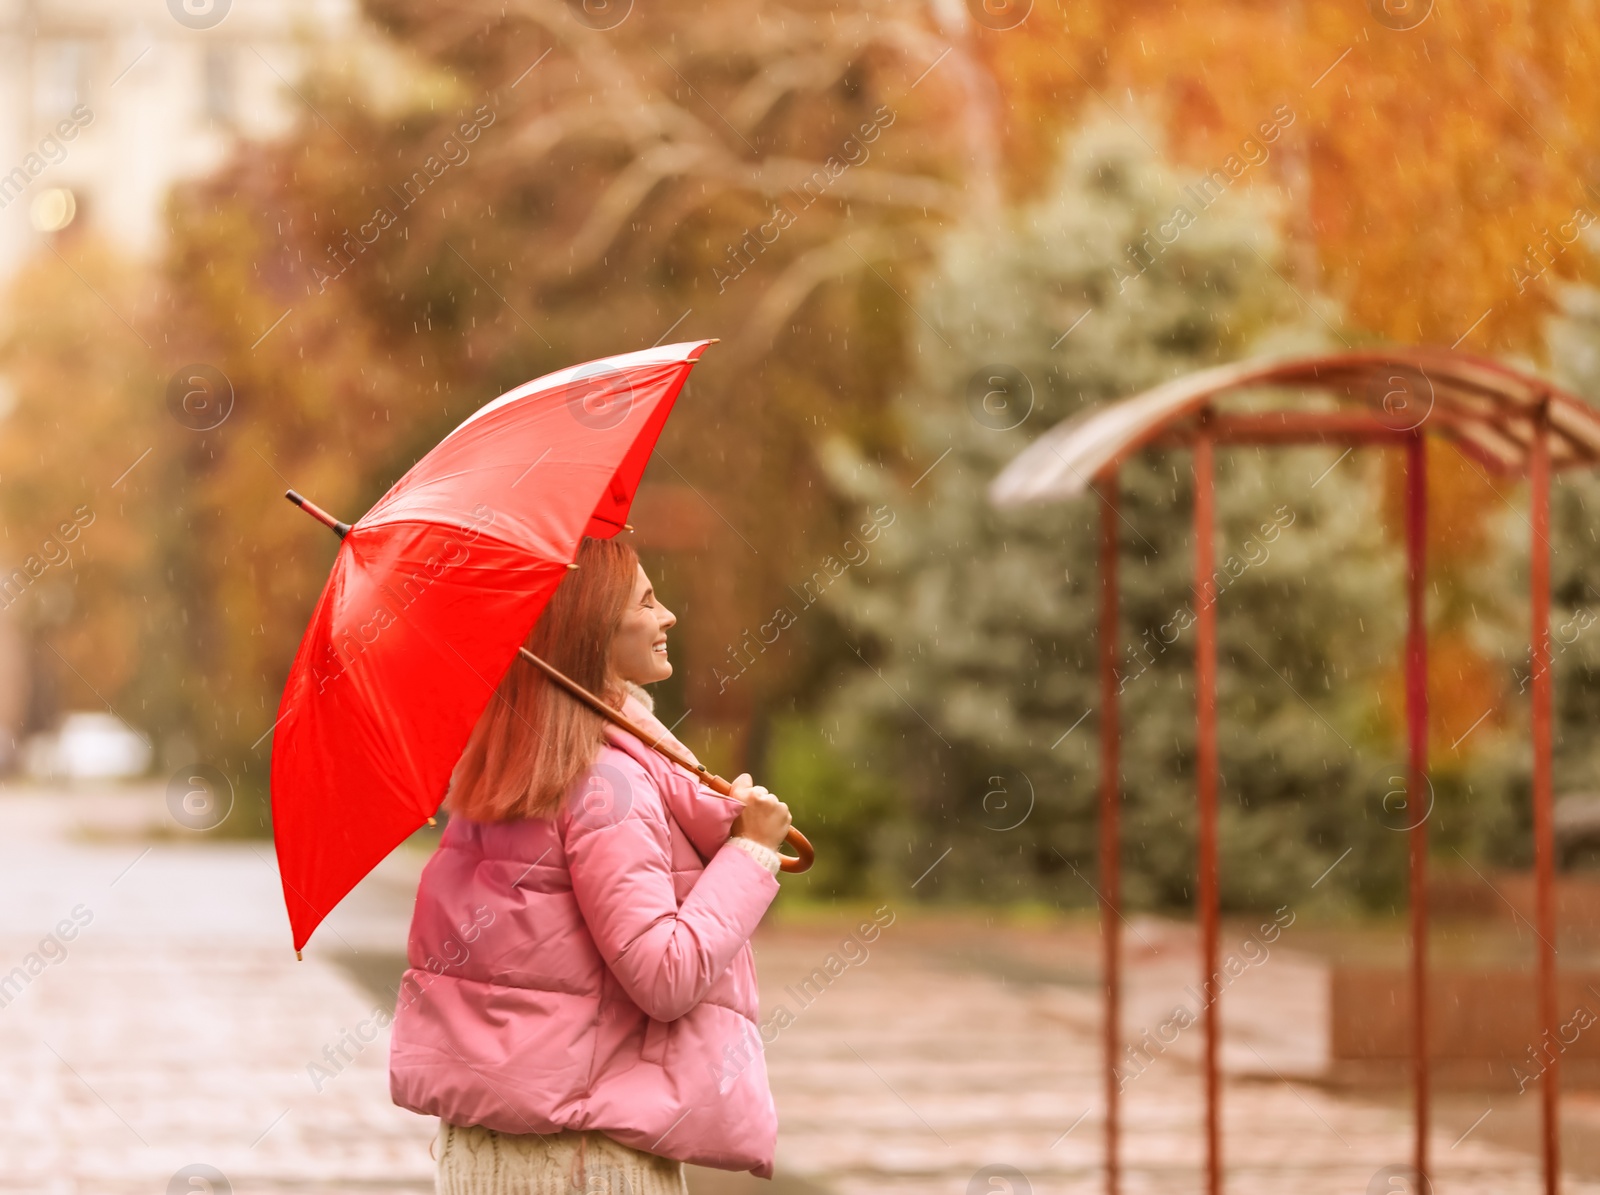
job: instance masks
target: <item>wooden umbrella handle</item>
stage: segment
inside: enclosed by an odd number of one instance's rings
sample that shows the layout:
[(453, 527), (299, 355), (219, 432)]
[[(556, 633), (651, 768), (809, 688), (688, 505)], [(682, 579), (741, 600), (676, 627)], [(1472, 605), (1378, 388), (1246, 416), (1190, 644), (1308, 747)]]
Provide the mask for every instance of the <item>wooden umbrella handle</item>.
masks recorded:
[(350, 532), (351, 525), (338, 520), (330, 514), (292, 489), (288, 489), (284, 495), (288, 500), (334, 531), (341, 540)]
[[(654, 736), (596, 695), (523, 646), (519, 651), (521, 656), (542, 670), (550, 680), (606, 719), (639, 739), (670, 761), (682, 767), (720, 795), (733, 797), (733, 784), (720, 776), (712, 773), (677, 750), (675, 746)], [(787, 873), (801, 873), (809, 870), (814, 861), (814, 849), (803, 834), (791, 825), (785, 840), (796, 852), (795, 856), (781, 856), (780, 869)]]

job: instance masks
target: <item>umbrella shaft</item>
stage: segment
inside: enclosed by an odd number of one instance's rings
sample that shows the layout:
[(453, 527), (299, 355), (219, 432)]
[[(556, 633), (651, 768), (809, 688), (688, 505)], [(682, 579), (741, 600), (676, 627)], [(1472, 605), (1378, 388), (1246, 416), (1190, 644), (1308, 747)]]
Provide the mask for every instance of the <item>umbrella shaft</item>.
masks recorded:
[(523, 646), (518, 650), (522, 657), (537, 666), (550, 680), (612, 723), (636, 737), (673, 762), (695, 774), (699, 779), (721, 795), (730, 795), (733, 787), (728, 781), (708, 771), (704, 766), (696, 764), (669, 744), (652, 737), (647, 730), (637, 724), (592, 692)]
[[(522, 647), (518, 650), (522, 657), (541, 669), (550, 680), (609, 721), (631, 734), (669, 760), (692, 773), (703, 783), (721, 795), (732, 796), (733, 790), (731, 783), (688, 758), (673, 746), (654, 736), (595, 694), (526, 648)], [(814, 848), (798, 829), (791, 826), (784, 840), (797, 851), (797, 857), (783, 856), (782, 871), (793, 873), (808, 870), (814, 858)]]

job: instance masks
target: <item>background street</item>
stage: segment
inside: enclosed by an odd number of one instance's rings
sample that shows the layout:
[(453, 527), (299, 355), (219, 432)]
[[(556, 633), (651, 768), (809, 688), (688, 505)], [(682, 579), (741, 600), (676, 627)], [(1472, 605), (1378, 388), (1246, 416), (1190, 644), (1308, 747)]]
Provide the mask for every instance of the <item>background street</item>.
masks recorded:
[[(93, 917), (60, 957), (0, 1009), (0, 1047), (10, 1081), (0, 1088), (0, 1191), (111, 1194), (162, 1191), (185, 1166), (213, 1166), (238, 1193), (430, 1191), (433, 1122), (390, 1105), (384, 1032), (315, 1088), (308, 1066), (391, 1002), (421, 849), (392, 856), (316, 935), (303, 963), (293, 961), (269, 843), (218, 840), (173, 826), (160, 790), (12, 789), (0, 797), (0, 957), (10, 971), (79, 905)], [(1046, 928), (958, 915), (909, 914), (890, 905), (896, 920), (806, 1005), (795, 993), (858, 924), (841, 911), (765, 926), (757, 940), (765, 1012), (784, 1002), (797, 1016), (767, 1052), (781, 1123), (778, 1182), (769, 1187), (748, 1176), (695, 1172), (694, 1191), (875, 1195), (999, 1190), (1053, 1192), (1098, 1190), (1100, 1145), (1096, 941), (1091, 925)], [(1361, 1192), (1377, 1170), (1407, 1158), (1410, 1111), (1402, 1103), (1332, 1094), (1313, 1084), (1326, 979), (1316, 958), (1293, 951), (1291, 926), (1267, 962), (1231, 987), (1226, 1007), (1228, 1190), (1239, 1192)], [(1201, 1152), (1193, 1062), (1199, 1033), (1190, 1030), (1127, 1086), (1125, 1178), (1129, 1191), (1197, 1191)], [(1503, 1092), (1456, 1108), (1445, 1098), (1435, 1139), (1439, 1191), (1504, 1195), (1537, 1187), (1532, 1155), (1517, 1147), (1534, 1114), (1531, 1098)], [(1194, 971), (1192, 936), (1178, 923), (1140, 918), (1127, 935), (1132, 990), (1124, 1015), (1129, 1040), (1162, 1021)], [(1600, 1131), (1600, 1099), (1569, 1094), (1568, 1138)], [(1600, 1192), (1600, 1175), (1569, 1178), (1569, 1192)], [(1459, 1143), (1487, 1100), (1495, 1109)]]

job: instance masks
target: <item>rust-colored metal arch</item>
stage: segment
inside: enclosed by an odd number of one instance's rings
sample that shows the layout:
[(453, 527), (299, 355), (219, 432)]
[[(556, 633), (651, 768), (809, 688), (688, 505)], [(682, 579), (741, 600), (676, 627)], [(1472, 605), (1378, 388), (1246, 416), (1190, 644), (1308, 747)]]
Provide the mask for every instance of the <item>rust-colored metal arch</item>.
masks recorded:
[[(1219, 1195), (1222, 1188), (1218, 1059), (1217, 977), (1218, 925), (1215, 690), (1216, 638), (1213, 554), (1213, 446), (1217, 444), (1386, 444), (1405, 448), (1406, 458), (1408, 808), (1427, 783), (1427, 703), (1424, 592), (1426, 505), (1424, 436), (1435, 432), (1496, 473), (1526, 474), (1530, 480), (1532, 537), (1530, 551), (1533, 777), (1539, 1025), (1547, 1035), (1556, 1028), (1549, 648), (1549, 480), (1552, 469), (1600, 464), (1600, 411), (1546, 381), (1501, 364), (1441, 349), (1394, 349), (1240, 363), (1201, 371), (1056, 425), (1019, 454), (991, 484), (990, 499), (1000, 507), (1071, 498), (1091, 489), (1101, 501), (1101, 771), (1099, 851), (1103, 910), (1106, 1190), (1117, 1195), (1120, 1180), (1117, 1066), (1120, 988), (1117, 647), (1117, 474), (1120, 463), (1145, 447), (1189, 445), (1194, 456), (1198, 846), (1197, 906), (1201, 926), (1207, 1191)], [(1413, 1165), (1420, 1176), (1428, 1175), (1429, 1085), (1427, 995), (1426, 819), (1409, 826), (1412, 1058), (1416, 1121)], [(1548, 1195), (1559, 1191), (1559, 1065), (1554, 1057), (1542, 1078), (1543, 1186)], [(1337, 399), (1299, 408), (1224, 412), (1214, 405), (1223, 394), (1270, 387), (1317, 393)]]

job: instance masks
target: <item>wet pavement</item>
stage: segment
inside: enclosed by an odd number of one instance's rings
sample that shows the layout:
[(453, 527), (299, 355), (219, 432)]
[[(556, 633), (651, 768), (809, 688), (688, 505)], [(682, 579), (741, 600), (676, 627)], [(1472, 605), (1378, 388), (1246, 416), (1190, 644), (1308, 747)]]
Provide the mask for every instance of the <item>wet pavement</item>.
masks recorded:
[[(0, 792), (0, 1059), (0, 1191), (113, 1195), (175, 1191), (372, 1193), (431, 1191), (433, 1121), (393, 1107), (386, 1086), (387, 1034), (373, 1022), (397, 976), (421, 851), (398, 851), (320, 930), (304, 962), (295, 962), (269, 843), (225, 841), (175, 827), (158, 790), (61, 792), (16, 788)], [(878, 911), (876, 934), (859, 929), (876, 911), (776, 918), (757, 937), (769, 1066), (780, 1115), (779, 1182), (700, 1171), (692, 1180), (697, 1195), (1098, 1191), (1102, 1189), (1098, 1002), (1092, 925), (992, 923), (981, 917), (933, 917), (891, 904)], [(1382, 1172), (1410, 1156), (1410, 1115), (1398, 1095), (1332, 1091), (1316, 1078), (1325, 1061), (1326, 975), (1314, 956), (1295, 952), (1292, 929), (1227, 992), (1224, 1108), (1229, 1192), (1389, 1191)], [(1124, 1094), (1125, 1191), (1198, 1192), (1201, 1136), (1197, 1025), (1142, 1060)], [(1434, 1191), (1503, 1195), (1540, 1189), (1530, 1144), (1536, 1096), (1463, 1094), (1440, 1101)], [(1168, 1022), (1196, 968), (1187, 927), (1151, 919), (1132, 923), (1126, 1038)], [(1577, 1092), (1567, 1097), (1568, 1134), (1600, 1139), (1600, 1098)], [(1569, 1175), (1564, 1191), (1600, 1193), (1600, 1175)]]

